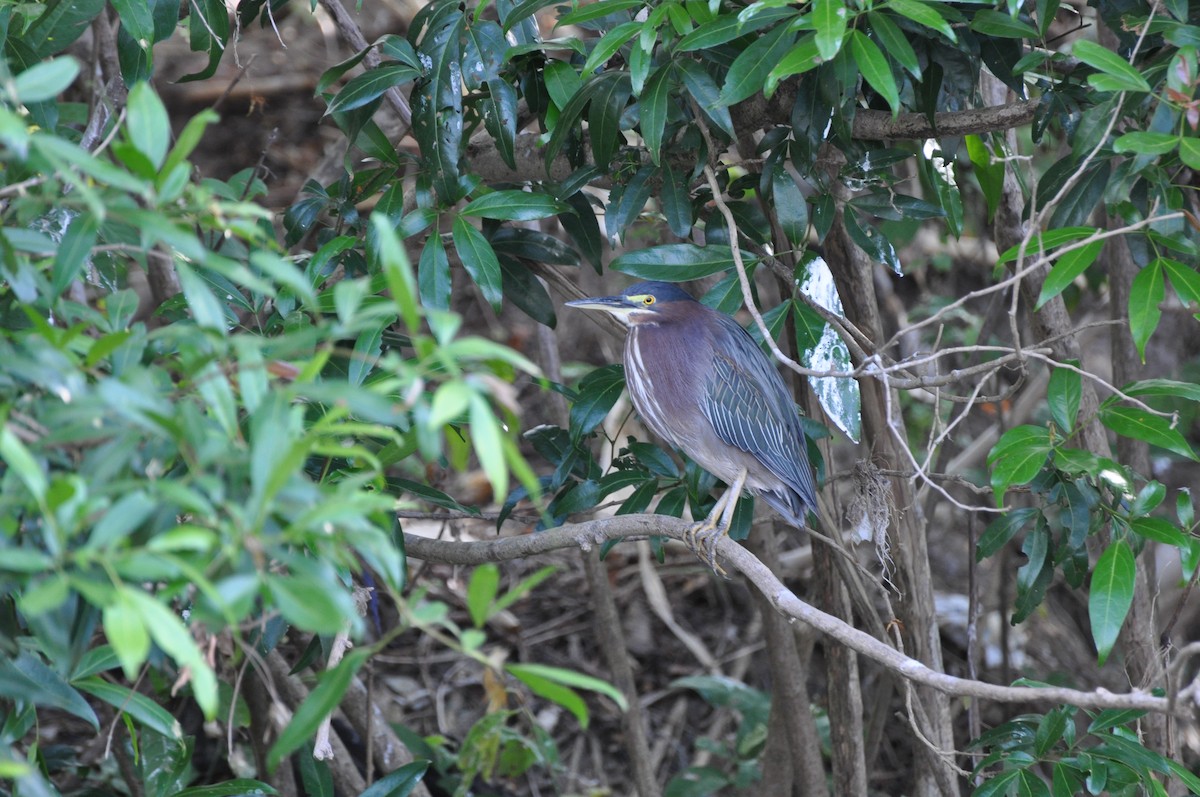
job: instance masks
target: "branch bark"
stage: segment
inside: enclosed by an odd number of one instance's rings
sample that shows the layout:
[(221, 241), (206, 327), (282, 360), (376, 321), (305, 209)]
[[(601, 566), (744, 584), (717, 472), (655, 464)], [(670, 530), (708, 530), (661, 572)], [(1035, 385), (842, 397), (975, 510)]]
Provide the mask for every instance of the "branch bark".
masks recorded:
[[(775, 610), (826, 635), (906, 679), (949, 696), (968, 697), (1006, 703), (1049, 705), (1065, 703), (1085, 708), (1136, 709), (1187, 716), (1200, 709), (1200, 703), (1171, 707), (1169, 697), (1158, 697), (1141, 690), (1120, 694), (1101, 689), (1090, 692), (1061, 687), (1034, 688), (1001, 686), (969, 680), (939, 672), (838, 619), (807, 604), (786, 587), (764, 564), (738, 543), (722, 537), (716, 549), (728, 568), (743, 574), (758, 592), (764, 595)], [(682, 542), (692, 523), (678, 518), (656, 515), (628, 515), (582, 522), (526, 536), (467, 542), (433, 539), (405, 533), (405, 551), (409, 557), (450, 564), (471, 565), (512, 560), (573, 547), (588, 551), (606, 541), (659, 535)]]

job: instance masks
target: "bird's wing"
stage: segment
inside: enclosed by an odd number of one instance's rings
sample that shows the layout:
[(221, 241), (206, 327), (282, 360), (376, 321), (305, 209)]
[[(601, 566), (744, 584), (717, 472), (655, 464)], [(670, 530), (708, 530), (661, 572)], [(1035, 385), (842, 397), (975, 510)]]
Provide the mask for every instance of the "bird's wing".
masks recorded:
[(747, 333), (739, 327), (731, 336), (736, 359), (720, 354), (714, 357), (714, 365), (703, 404), (705, 414), (719, 437), (725, 442), (751, 454), (796, 492), (810, 508), (815, 507), (815, 486), (795, 408), (781, 379)]

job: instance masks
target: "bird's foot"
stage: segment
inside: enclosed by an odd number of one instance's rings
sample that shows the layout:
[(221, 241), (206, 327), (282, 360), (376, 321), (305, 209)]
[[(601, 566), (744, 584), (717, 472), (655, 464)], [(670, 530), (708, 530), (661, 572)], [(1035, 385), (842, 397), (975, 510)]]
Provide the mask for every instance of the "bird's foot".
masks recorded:
[(723, 577), (728, 573), (716, 562), (716, 549), (720, 540), (725, 534), (727, 530), (721, 527), (711, 517), (692, 526), (686, 533), (685, 543), (688, 547), (697, 557), (706, 562), (713, 571)]

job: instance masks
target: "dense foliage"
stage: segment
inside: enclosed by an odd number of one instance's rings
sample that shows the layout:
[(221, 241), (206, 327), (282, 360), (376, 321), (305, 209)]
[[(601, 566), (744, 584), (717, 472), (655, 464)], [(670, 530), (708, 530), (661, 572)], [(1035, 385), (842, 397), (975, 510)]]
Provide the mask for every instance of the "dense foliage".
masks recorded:
[[(397, 501), (465, 516), (483, 512), (430, 476), (434, 468), (483, 471), (504, 521), (521, 505), (552, 528), (610, 501), (620, 513), (704, 514), (712, 503), (713, 478), (646, 441), (599, 441), (625, 383), (619, 366), (605, 366), (576, 381), (464, 323), (462, 292), (556, 328), (555, 293), (578, 297), (582, 271), (703, 284), (703, 301), (730, 313), (753, 308), (755, 333), (807, 368), (816, 400), (806, 424), (823, 481), (849, 483), (828, 515), (894, 556), (854, 589), (854, 606), (815, 592), (823, 607), (941, 671), (929, 551), (939, 543), (918, 504), (960, 535), (979, 519), (978, 560), (1021, 552), (1006, 620), (1028, 622), (1054, 585), (1083, 594), (1097, 669), (1070, 682), (1089, 690), (1118, 657), (1135, 685), (1176, 699), (1195, 669), (1159, 639), (1154, 554), (1169, 548), (1183, 583), (1196, 581), (1200, 546), (1187, 482), (1150, 461), (1195, 462), (1195, 352), (1143, 374), (1157, 336), (1193, 337), (1200, 294), (1200, 223), (1193, 182), (1200, 167), (1200, 24), (1186, 2), (1017, 3), (610, 0), (557, 7), (551, 0), (425, 3), (403, 33), (389, 33), (325, 72), (316, 88), (350, 148), (335, 180), (312, 180), (283, 215), (268, 211), (253, 163), (229, 180), (196, 177), (190, 158), (218, 115), (206, 109), (176, 131), (155, 88), (155, 44), (182, 34), (209, 62), (184, 80), (210, 80), (241, 30), (284, 11), (285, 2), (188, 3), (85, 0), (0, 4), (0, 584), (0, 772), (20, 793), (55, 794), (71, 769), (85, 792), (115, 777), (39, 743), (38, 727), (53, 715), (114, 735), (125, 788), (136, 794), (229, 794), (268, 789), (281, 762), (294, 763), (308, 793), (330, 793), (328, 765), (301, 750), (374, 652), (414, 629), (486, 670), (499, 693), (517, 686), (589, 723), (588, 690), (624, 708), (637, 697), (571, 669), (487, 658), (487, 621), (555, 574), (549, 568), (502, 591), (497, 569), (484, 565), (469, 580), (466, 623), (409, 581)], [(1200, 794), (1196, 754), (1159, 715), (1062, 707), (1005, 717), (987, 732), (956, 723), (946, 695), (888, 685), (883, 698), (920, 728), (906, 793), (1047, 794)], [(193, 704), (205, 720), (259, 730), (236, 683), (288, 637), (313, 641), (296, 669), (327, 656), (347, 636), (367, 643), (330, 668), (251, 768), (209, 783), (192, 762), (201, 723), (179, 724)], [(428, 762), (450, 792), (559, 764), (553, 738), (498, 697), (457, 748), (406, 736), (412, 755), (368, 793), (410, 794)], [(741, 716), (737, 737), (715, 746), (724, 767), (695, 767), (672, 779), (667, 794), (697, 795), (785, 782), (764, 754), (780, 694), (701, 677), (676, 683)], [(870, 783), (861, 696), (814, 710), (835, 793)], [(906, 260), (927, 231), (944, 240), (991, 237), (997, 249), (981, 268), (940, 255)], [(570, 399), (570, 413), (520, 427), (513, 386)], [(1100, 297), (1114, 309), (1104, 371), (1080, 342)], [(353, 588), (366, 583), (395, 613), (395, 626), (369, 632)], [(895, 314), (882, 294), (917, 279), (936, 297)], [(885, 498), (843, 477), (851, 459), (870, 460)], [(825, 645), (829, 680), (857, 683), (856, 668)], [(969, 750), (959, 775), (920, 745)], [(742, 501), (733, 535), (750, 534), (754, 506)], [(988, 440), (986, 462), (959, 455)], [(991, 419), (1029, 395), (1023, 414)]]

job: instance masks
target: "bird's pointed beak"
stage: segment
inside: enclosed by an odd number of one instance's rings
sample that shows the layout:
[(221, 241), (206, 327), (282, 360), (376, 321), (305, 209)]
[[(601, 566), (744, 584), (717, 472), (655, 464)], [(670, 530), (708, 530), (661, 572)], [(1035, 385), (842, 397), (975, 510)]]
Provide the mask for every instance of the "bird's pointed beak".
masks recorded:
[(588, 310), (600, 310), (615, 314), (619, 314), (631, 308), (625, 296), (615, 295), (614, 296), (592, 297), (565, 302), (567, 306)]

